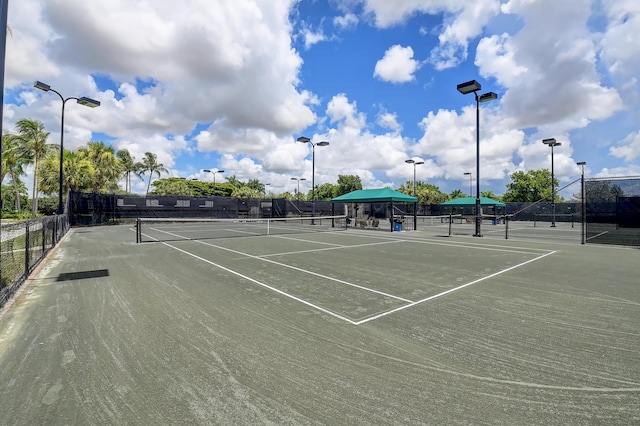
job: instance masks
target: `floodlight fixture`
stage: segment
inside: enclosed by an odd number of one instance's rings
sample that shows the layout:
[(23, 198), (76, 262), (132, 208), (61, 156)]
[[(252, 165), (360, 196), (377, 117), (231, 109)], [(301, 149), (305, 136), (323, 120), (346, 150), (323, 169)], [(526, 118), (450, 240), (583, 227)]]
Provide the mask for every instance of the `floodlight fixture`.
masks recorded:
[(478, 99), (479, 103), (484, 103), (490, 101), (495, 100), (499, 97), (498, 96), (496, 93), (492, 92), (488, 92), (481, 95), (480, 95)]
[(473, 80), (463, 83), (457, 85), (457, 89), (460, 93), (465, 94), (476, 92), (480, 90), (481, 90), (481, 84), (479, 83), (475, 80)]
[(77, 103), (88, 107), (95, 108), (100, 106), (100, 102), (96, 100), (86, 97), (82, 97), (77, 100)]
[(64, 212), (63, 201), (63, 175), (64, 167), (63, 169), (64, 155), (64, 115), (66, 102), (69, 100), (76, 100), (78, 104), (93, 108), (100, 106), (100, 102), (96, 100), (86, 97), (69, 97), (65, 98), (61, 93), (51, 88), (51, 86), (40, 81), (35, 81), (34, 87), (40, 90), (47, 92), (51, 91), (57, 94), (60, 98), (62, 102), (61, 122), (60, 139), (59, 180), (58, 209), (58, 214), (62, 214)]

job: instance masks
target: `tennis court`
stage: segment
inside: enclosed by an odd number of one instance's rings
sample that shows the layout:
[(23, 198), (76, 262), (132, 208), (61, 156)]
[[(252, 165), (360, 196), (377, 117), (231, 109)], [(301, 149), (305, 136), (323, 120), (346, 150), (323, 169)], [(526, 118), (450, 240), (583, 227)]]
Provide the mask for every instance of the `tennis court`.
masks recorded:
[(232, 237), (156, 226), (142, 231), (150, 242), (136, 243), (136, 229), (126, 226), (73, 229), (13, 305), (0, 318), (0, 363), (11, 367), (0, 370), (0, 399), (6, 424), (561, 424), (631, 424), (640, 422), (640, 298), (637, 275), (638, 250), (552, 240), (493, 237), (488, 226), (484, 238), (456, 235), (449, 237), (446, 223), (412, 232), (325, 228), (320, 232), (290, 232)]

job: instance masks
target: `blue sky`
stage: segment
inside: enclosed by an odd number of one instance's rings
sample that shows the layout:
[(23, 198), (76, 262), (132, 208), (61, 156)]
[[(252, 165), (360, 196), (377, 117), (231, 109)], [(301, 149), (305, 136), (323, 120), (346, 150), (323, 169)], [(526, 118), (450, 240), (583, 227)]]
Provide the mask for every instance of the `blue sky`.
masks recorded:
[[(5, 79), (4, 131), (14, 131), (14, 123), (21, 118), (41, 119), (50, 133), (50, 143), (59, 143), (60, 98), (33, 88), (34, 80), (43, 81), (66, 96), (87, 96), (101, 101), (101, 108), (91, 109), (68, 102), (65, 111), (65, 149), (75, 149), (90, 140), (102, 140), (139, 158), (147, 151), (155, 152), (172, 176), (212, 180), (202, 169), (226, 170), (215, 181), (230, 175), (267, 182), (272, 193), (293, 192), (297, 184), (291, 177), (305, 177), (300, 190), (309, 191), (312, 174), (311, 148), (294, 140), (302, 135), (331, 145), (316, 148), (315, 184), (335, 183), (340, 174), (359, 174), (365, 188), (395, 187), (413, 179), (413, 167), (404, 161), (410, 158), (426, 162), (416, 167), (417, 179), (436, 185), (444, 192), (469, 189), (469, 171), (475, 189), (475, 104), (473, 96), (457, 93), (455, 85), (475, 78), (485, 91), (497, 92), (498, 100), (481, 105), (480, 187), (502, 195), (513, 171), (550, 168), (550, 150), (541, 141), (552, 136), (563, 144), (554, 150), (555, 174), (563, 185), (580, 177), (576, 161), (587, 161), (586, 176), (640, 176), (640, 46), (634, 33), (640, 26), (640, 3), (636, 0), (477, 0), (473, 2), (444, 0), (290, 0), (180, 1), (156, 0), (93, 2), (81, 0), (24, 0), (10, 2)], [(134, 191), (144, 193), (146, 183), (134, 182)]]

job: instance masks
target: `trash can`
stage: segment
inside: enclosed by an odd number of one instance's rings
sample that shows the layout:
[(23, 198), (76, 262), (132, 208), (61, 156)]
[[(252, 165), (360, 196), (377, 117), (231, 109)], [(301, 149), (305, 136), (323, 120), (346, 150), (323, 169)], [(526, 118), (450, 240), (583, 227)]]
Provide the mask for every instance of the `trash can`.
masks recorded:
[(393, 231), (396, 232), (401, 232), (402, 230), (402, 222), (400, 221), (394, 220), (393, 225)]

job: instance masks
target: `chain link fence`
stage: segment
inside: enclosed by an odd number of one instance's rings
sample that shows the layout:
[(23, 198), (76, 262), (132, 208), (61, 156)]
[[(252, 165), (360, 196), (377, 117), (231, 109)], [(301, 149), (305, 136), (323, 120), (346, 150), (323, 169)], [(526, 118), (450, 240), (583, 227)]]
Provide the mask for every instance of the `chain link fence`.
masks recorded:
[(0, 225), (0, 252), (1, 256), (0, 275), (0, 307), (4, 306), (8, 300), (12, 297), (39, 263), (67, 232), (69, 228), (69, 214), (64, 214)]

